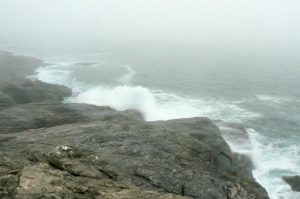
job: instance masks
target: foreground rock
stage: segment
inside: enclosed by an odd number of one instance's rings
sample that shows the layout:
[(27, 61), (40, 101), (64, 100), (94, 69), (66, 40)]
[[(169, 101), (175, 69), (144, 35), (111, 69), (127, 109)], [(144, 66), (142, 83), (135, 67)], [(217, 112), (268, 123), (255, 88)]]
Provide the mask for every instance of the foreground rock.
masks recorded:
[[(90, 109), (85, 105), (70, 104), (68, 108), (69, 112), (64, 109), (60, 117), (57, 112), (53, 113), (59, 118), (74, 115), (74, 110), (78, 118), (68, 124), (57, 123), (54, 127), (33, 129), (17, 133), (8, 133), (0, 135), (1, 164), (0, 169), (0, 198), (39, 198), (43, 195), (47, 198), (174, 198), (192, 197), (190, 198), (245, 198), (250, 199), (268, 198), (267, 193), (259, 184), (252, 180), (239, 176), (235, 170), (237, 162), (228, 146), (222, 138), (216, 125), (210, 120), (206, 118), (198, 118), (148, 123), (141, 120), (136, 114), (130, 113), (118, 112), (108, 108), (101, 107), (97, 110), (93, 105)], [(39, 106), (34, 104), (25, 105), (35, 107), (38, 112)], [(80, 111), (76, 112), (78, 106)], [(57, 110), (65, 106), (58, 107)]]
[(290, 185), (293, 191), (297, 191), (300, 192), (300, 176), (283, 176), (283, 180)]

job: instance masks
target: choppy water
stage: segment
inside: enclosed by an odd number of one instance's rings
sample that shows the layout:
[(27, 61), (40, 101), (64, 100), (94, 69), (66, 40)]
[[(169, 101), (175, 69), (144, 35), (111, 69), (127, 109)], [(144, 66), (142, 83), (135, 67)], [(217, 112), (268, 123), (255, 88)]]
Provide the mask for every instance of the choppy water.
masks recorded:
[(46, 61), (53, 64), (37, 70), (36, 78), (46, 82), (65, 85), (73, 89), (74, 95), (65, 101), (70, 102), (80, 102), (112, 107), (118, 110), (136, 109), (142, 112), (146, 120), (165, 120), (177, 118), (186, 118), (198, 116), (205, 116), (230, 122), (240, 122), (246, 127), (250, 136), (251, 146), (238, 143), (233, 140), (227, 140), (234, 151), (248, 154), (254, 162), (255, 166), (253, 173), (257, 181), (265, 187), (272, 199), (293, 199), (300, 198), (300, 193), (291, 191), (290, 187), (281, 180), (282, 175), (300, 175), (300, 94), (298, 85), (300, 84), (300, 72), (298, 68), (275, 67), (270, 69), (252, 68), (220, 67), (189, 65), (193, 62), (178, 62), (162, 58), (154, 59), (133, 58), (129, 59), (117, 57), (111, 54), (99, 53), (71, 57), (46, 57)]

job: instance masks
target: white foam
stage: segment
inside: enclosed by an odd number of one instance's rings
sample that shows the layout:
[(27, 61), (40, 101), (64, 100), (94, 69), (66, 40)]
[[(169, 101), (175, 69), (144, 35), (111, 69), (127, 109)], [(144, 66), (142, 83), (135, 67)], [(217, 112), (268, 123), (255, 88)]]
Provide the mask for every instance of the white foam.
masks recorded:
[(288, 98), (284, 97), (275, 96), (267, 95), (255, 95), (259, 100), (269, 102), (278, 104), (290, 101)]
[(43, 81), (47, 83), (57, 84), (64, 85), (68, 82), (65, 81), (70, 79), (70, 71), (62, 69), (59, 69), (57, 65), (52, 65), (54, 66), (48, 66), (44, 68), (40, 68), (36, 71), (37, 73), (36, 78)]
[(87, 90), (72, 98), (72, 102), (95, 104), (101, 106), (109, 106), (118, 110), (135, 109), (140, 111), (148, 121), (159, 120), (164, 120), (202, 116), (210, 117), (215, 119), (224, 118), (225, 114), (228, 121), (232, 121), (239, 122), (243, 119), (254, 117), (259, 117), (259, 114), (247, 111), (234, 104), (227, 102), (218, 101), (210, 99), (192, 99), (172, 94), (157, 90), (153, 90), (140, 86), (136, 86), (120, 85), (122, 86), (110, 87), (105, 87), (101, 86)]
[(255, 168), (253, 171), (253, 175), (256, 180), (268, 191), (270, 199), (293, 199), (300, 198), (300, 193), (291, 191), (290, 187), (282, 179), (283, 172), (289, 175), (296, 175), (300, 168), (297, 162), (297, 158), (290, 157), (289, 155), (294, 154), (296, 157), (299, 152), (299, 148), (293, 146), (285, 152), (281, 151), (282, 149), (277, 148), (273, 146), (273, 143), (268, 143), (268, 139), (257, 132), (253, 129), (247, 129), (249, 136), (249, 143), (246, 142), (242, 144), (240, 143), (236, 143), (235, 140), (231, 140), (225, 139), (229, 144), (232, 150), (239, 153), (248, 155), (251, 158)]
[[(81, 92), (88, 87), (86, 84), (78, 82), (76, 80), (73, 76), (72, 78), (71, 72), (72, 71), (68, 70), (68, 66), (73, 66), (73, 63), (68, 62), (64, 62), (63, 65), (59, 64), (60, 65), (51, 65), (44, 67), (39, 68), (36, 70), (36, 74), (31, 78), (37, 79), (44, 82), (52, 84), (64, 85), (72, 89), (75, 94)], [(61, 67), (64, 66), (66, 67)]]

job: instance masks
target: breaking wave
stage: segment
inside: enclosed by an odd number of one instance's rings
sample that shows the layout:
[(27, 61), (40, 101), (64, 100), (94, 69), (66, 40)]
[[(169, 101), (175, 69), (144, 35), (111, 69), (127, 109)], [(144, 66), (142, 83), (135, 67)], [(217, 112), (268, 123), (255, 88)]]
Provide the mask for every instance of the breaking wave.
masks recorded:
[(153, 90), (140, 86), (135, 86), (121, 85), (114, 87), (106, 87), (100, 86), (90, 89), (75, 96), (69, 101), (73, 102), (93, 104), (101, 106), (109, 106), (115, 109), (120, 110), (134, 109), (140, 111), (148, 121), (159, 120), (166, 120), (180, 118), (187, 118), (201, 116), (206, 116), (215, 119), (223, 118), (226, 114), (227, 121), (241, 122), (242, 119), (248, 119), (252, 117), (259, 117), (260, 115), (241, 108), (234, 104), (227, 102), (218, 101), (210, 99), (193, 99), (158, 90)]

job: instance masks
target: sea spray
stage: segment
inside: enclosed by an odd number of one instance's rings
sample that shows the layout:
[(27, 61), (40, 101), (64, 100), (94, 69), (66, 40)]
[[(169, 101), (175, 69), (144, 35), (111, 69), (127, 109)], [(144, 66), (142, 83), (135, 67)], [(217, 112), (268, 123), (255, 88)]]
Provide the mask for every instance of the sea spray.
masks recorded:
[(129, 85), (136, 74), (136, 71), (130, 66), (129, 65), (125, 65), (124, 67), (127, 71), (128, 72), (124, 74), (126, 75), (121, 76), (118, 80), (121, 84), (125, 85)]

